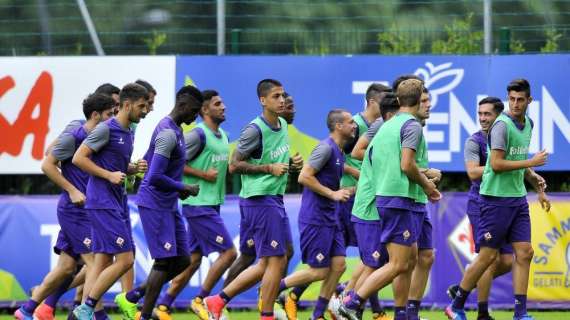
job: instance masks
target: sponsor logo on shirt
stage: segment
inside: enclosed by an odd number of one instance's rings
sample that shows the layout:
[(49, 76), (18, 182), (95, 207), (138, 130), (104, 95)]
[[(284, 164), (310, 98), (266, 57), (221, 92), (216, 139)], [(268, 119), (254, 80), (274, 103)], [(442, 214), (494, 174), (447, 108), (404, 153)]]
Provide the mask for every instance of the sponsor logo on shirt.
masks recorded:
[(340, 166), (340, 160), (338, 157), (336, 160), (336, 165), (339, 166)]
[(510, 147), (509, 150), (509, 155), (513, 156), (514, 155), (527, 155), (529, 152), (529, 147), (526, 147), (519, 146), (515, 147)]
[(118, 143), (119, 144), (124, 144), (123, 138), (121, 137), (120, 136)]
[(282, 146), (281, 146), (274, 150), (270, 150), (270, 156), (271, 160), (275, 160), (276, 159), (282, 155), (289, 151), (289, 144), (287, 144)]
[(228, 154), (216, 154), (212, 156), (211, 161), (213, 163), (224, 161), (228, 161)]

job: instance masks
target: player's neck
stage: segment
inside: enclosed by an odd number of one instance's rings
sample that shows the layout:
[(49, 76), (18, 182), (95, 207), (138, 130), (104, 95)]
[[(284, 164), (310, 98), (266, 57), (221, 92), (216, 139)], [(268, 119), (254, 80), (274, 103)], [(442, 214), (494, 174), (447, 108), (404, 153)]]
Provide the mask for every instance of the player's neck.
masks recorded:
[(116, 120), (124, 129), (128, 129), (131, 123), (131, 122), (129, 119), (129, 117), (128, 112), (124, 111), (123, 112), (124, 108), (119, 111), (119, 113), (115, 116)]
[(371, 107), (367, 107), (362, 113), (363, 116), (365, 120), (369, 123), (371, 123), (375, 121), (380, 115), (380, 114), (374, 111)]
[(169, 115), (169, 116), (178, 127), (180, 127), (183, 122), (183, 116), (174, 112), (171, 112)]
[(210, 118), (204, 118), (204, 123), (208, 128), (214, 132), (218, 132), (220, 125), (220, 124), (214, 121)]
[(345, 144), (346, 144), (347, 140), (346, 138), (342, 137), (340, 133), (336, 132), (332, 132), (329, 137), (331, 138), (340, 149), (343, 149)]
[(270, 111), (266, 108), (264, 108), (263, 113), (264, 114), (262, 114), (265, 119), (272, 127), (277, 128), (278, 128), (280, 123), (279, 120), (278, 114)]
[(409, 113), (413, 115), (415, 115), (417, 113), (418, 107), (416, 106), (402, 106), (399, 108), (399, 112), (402, 113)]
[(523, 125), (525, 124), (525, 113), (523, 113), (519, 116), (515, 116), (509, 111), (506, 113), (514, 120), (520, 124)]
[(84, 125), (84, 129), (88, 132), (89, 132), (94, 129), (97, 124), (102, 121), (98, 121), (94, 119), (90, 119), (86, 121)]

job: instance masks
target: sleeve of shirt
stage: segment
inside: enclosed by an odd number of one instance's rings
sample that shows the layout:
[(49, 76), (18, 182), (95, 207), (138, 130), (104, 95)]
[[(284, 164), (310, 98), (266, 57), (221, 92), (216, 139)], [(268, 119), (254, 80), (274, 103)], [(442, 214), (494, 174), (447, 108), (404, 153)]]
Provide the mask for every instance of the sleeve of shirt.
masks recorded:
[(95, 152), (97, 152), (103, 148), (109, 141), (110, 131), (109, 127), (104, 123), (99, 123), (93, 130), (86, 138), (83, 143), (88, 147)]
[(254, 124), (249, 124), (241, 131), (237, 146), (237, 151), (242, 155), (246, 157), (250, 157), (253, 152), (258, 149), (261, 145), (261, 138), (259, 128)]
[(490, 143), (490, 150), (501, 150), (506, 151), (507, 147), (507, 128), (505, 122), (501, 121), (496, 121), (491, 128), (489, 135)]
[(480, 145), (471, 137), (470, 137), (466, 140), (464, 148), (464, 160), (465, 162), (470, 161), (479, 163), (480, 159), (479, 152)]
[(309, 165), (317, 171), (319, 171), (325, 166), (327, 162), (330, 158), (332, 153), (332, 149), (331, 146), (325, 143), (319, 143), (313, 150), (310, 155), (309, 160)]
[(406, 123), (405, 123), (402, 129), (401, 133), (402, 137), (401, 144), (402, 148), (408, 148), (417, 151), (422, 137), (422, 126), (418, 121), (412, 120)]
[(63, 134), (59, 136), (51, 152), (51, 153), (57, 160), (62, 161), (72, 158), (75, 152), (75, 139), (72, 134), (66, 133), (68, 134)]
[(372, 140), (384, 122), (382, 118), (380, 116), (378, 119), (374, 121), (365, 134), (367, 140), (370, 141)]
[(155, 152), (148, 173), (149, 179), (149, 183), (163, 191), (171, 192), (178, 191), (182, 191), (184, 188), (184, 184), (180, 181), (176, 181), (165, 174), (166, 168), (168, 167), (169, 159), (159, 153)]
[(171, 153), (175, 148), (177, 143), (176, 138), (176, 133), (171, 129), (164, 129), (158, 133), (155, 139), (155, 148), (154, 153), (159, 154), (168, 159), (170, 158)]
[(186, 159), (191, 160), (195, 159), (199, 153), (203, 150), (205, 143), (205, 136), (203, 132), (200, 128), (196, 128), (184, 134), (185, 144)]

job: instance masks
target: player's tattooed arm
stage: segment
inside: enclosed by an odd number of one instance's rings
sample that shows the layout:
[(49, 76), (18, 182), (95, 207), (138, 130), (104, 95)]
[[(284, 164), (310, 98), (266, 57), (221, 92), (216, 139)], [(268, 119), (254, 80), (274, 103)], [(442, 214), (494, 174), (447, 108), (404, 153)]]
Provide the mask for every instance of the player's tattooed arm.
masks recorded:
[[(57, 147), (63, 145), (63, 141), (58, 141), (54, 143), (50, 151), (43, 160), (41, 168), (48, 178), (68, 193), (72, 203), (81, 207), (84, 203), (86, 198), (84, 194), (80, 191), (62, 175), (59, 165), (61, 160), (68, 159), (73, 156), (73, 150), (75, 146), (75, 141), (71, 135), (68, 137), (63, 138), (60, 140), (71, 140), (67, 144), (69, 147), (64, 150)], [(60, 151), (52, 152), (54, 148)], [(62, 153), (66, 153), (67, 154), (61, 158)]]
[(120, 171), (112, 172), (100, 167), (91, 160), (93, 152), (89, 147), (82, 143), (74, 155), (72, 161), (72, 163), (82, 170), (86, 172), (91, 175), (96, 176), (100, 178), (105, 179), (114, 184), (119, 184), (123, 183), (126, 176), (126, 174)]
[(230, 173), (245, 174), (271, 174), (275, 176), (280, 176), (284, 174), (288, 171), (288, 164), (280, 163), (276, 163), (260, 165), (252, 164), (246, 161), (250, 158), (249, 157), (241, 154), (238, 150), (235, 150), (232, 156), (229, 168)]
[(187, 165), (185, 165), (184, 170), (184, 175), (190, 175), (211, 182), (215, 182), (217, 179), (218, 175), (218, 171), (214, 168), (210, 168), (206, 171), (200, 170)]
[(365, 153), (370, 141), (369, 140), (366, 135), (362, 135), (358, 140), (351, 153), (351, 156), (354, 158), (362, 161), (364, 157)]
[(333, 190), (323, 185), (319, 182), (315, 176), (319, 171), (312, 167), (308, 164), (305, 164), (298, 178), (298, 182), (312, 191), (320, 195), (335, 201), (340, 201), (344, 202), (348, 200), (352, 194), (351, 190), (345, 189)]
[(357, 169), (345, 163), (343, 168), (344, 172), (348, 174), (356, 179), (359, 179), (360, 175), (360, 170)]

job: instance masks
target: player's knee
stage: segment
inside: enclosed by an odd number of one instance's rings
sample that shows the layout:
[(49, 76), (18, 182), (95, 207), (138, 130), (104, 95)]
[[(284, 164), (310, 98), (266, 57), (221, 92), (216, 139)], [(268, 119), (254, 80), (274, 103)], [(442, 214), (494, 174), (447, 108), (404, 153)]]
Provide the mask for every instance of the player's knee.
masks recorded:
[(517, 249), (516, 252), (516, 258), (517, 262), (531, 263), (530, 262), (534, 255), (534, 251), (531, 245), (529, 243), (529, 245), (522, 248)]
[(126, 255), (119, 258), (116, 258), (118, 259), (114, 262), (120, 264), (123, 270), (126, 271), (133, 267), (134, 263), (134, 257), (131, 253), (131, 255)]
[(220, 258), (225, 260), (229, 264), (233, 263), (237, 258), (237, 252), (235, 248), (231, 248), (225, 251), (224, 251), (220, 257)]
[(435, 255), (433, 251), (434, 250), (421, 250), (419, 254), (419, 263), (422, 267), (427, 268), (431, 268), (435, 260)]
[(170, 267), (170, 264), (167, 258), (156, 258), (154, 262), (152, 268), (153, 270), (161, 272), (168, 272)]
[(330, 272), (331, 270), (331, 268), (327, 267), (323, 268), (311, 268), (312, 282), (317, 281), (324, 280)]
[(346, 264), (345, 259), (335, 259), (331, 265), (331, 272), (339, 273), (343, 274), (346, 270)]
[[(179, 274), (182, 272), (191, 265), (190, 257), (186, 256), (178, 256), (173, 262), (173, 270), (175, 274)], [(199, 262), (198, 265), (199, 267)]]

